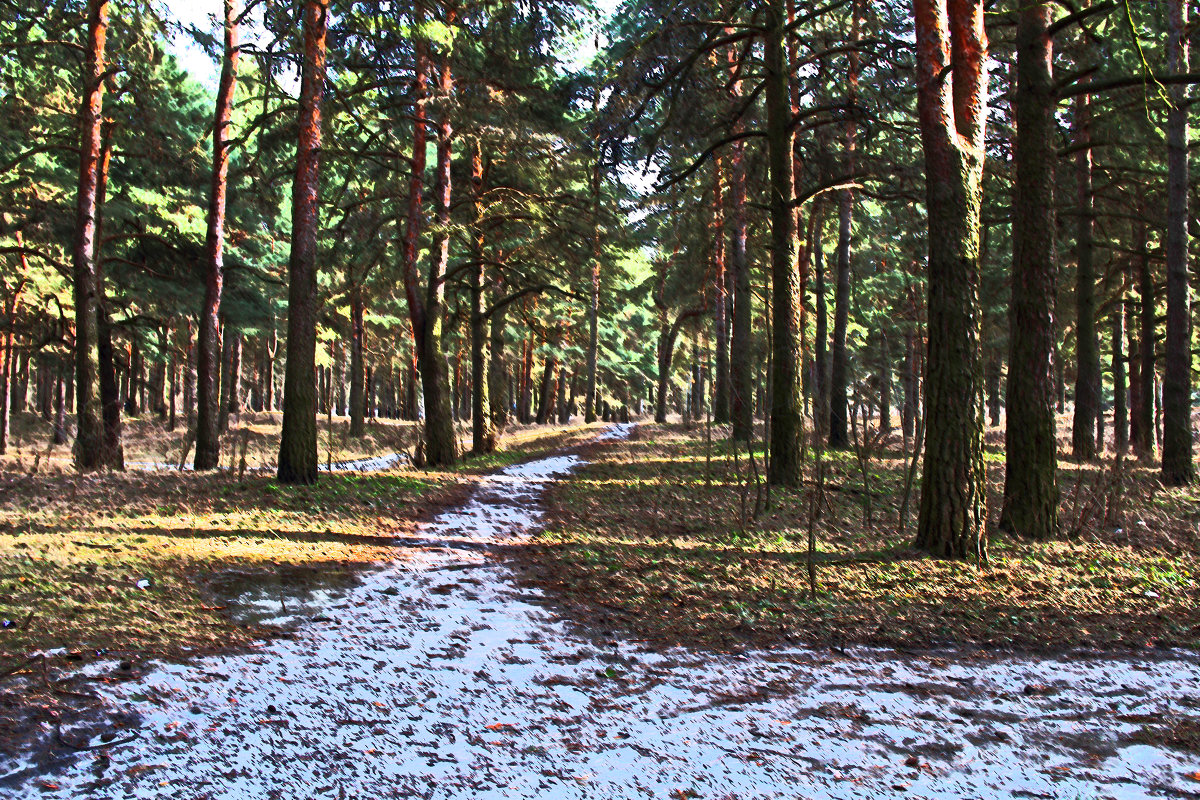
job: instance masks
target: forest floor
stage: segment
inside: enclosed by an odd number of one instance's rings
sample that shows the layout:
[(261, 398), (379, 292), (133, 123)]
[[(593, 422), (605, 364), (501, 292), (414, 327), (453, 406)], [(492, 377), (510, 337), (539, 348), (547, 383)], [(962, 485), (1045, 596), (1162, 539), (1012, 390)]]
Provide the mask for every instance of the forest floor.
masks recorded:
[(659, 432), (641, 433), (629, 447), (619, 440), (630, 430), (618, 425), (587, 446), (502, 469), (481, 479), (469, 499), (397, 540), (389, 561), (353, 584), (307, 593), (283, 584), (248, 586), (228, 595), (229, 613), (234, 619), (303, 618), (290, 632), (239, 652), (173, 662), (123, 662), (101, 657), (80, 668), (53, 657), (7, 680), (41, 684), (76, 698), (90, 713), (44, 717), (16, 756), (0, 757), (0, 793), (16, 798), (421, 797), (429, 800), (550, 797), (568, 800), (820, 798), (1194, 798), (1200, 791), (1200, 660), (1180, 650), (1125, 653), (1082, 651), (1053, 656), (949, 649), (918, 654), (868, 647), (683, 648), (629, 638), (620, 621), (575, 620), (574, 607), (519, 580), (519, 558), (541, 526), (544, 494), (590, 458), (604, 466)]
[[(930, 559), (910, 547), (916, 524), (918, 474), (902, 521), (907, 470), (897, 432), (861, 460), (856, 452), (827, 452), (823, 491), (813, 479), (799, 492), (788, 492), (756, 486), (745, 452), (727, 444), (728, 429), (714, 425), (709, 444), (704, 426), (640, 425), (629, 440), (602, 449), (571, 479), (548, 490), (548, 525), (528, 554), (528, 578), (571, 607), (574, 616), (591, 616), (632, 635), (665, 643), (725, 647), (739, 643), (871, 644), (914, 649), (959, 645), (1056, 651), (1074, 647), (1141, 649), (1200, 645), (1200, 488), (1163, 489), (1154, 471), (1131, 461), (1090, 465), (1061, 461), (1063, 540), (1048, 542), (1017, 541), (996, 532), (1004, 466), (1002, 451), (988, 447), (990, 557), (985, 565)], [(821, 513), (813, 526), (815, 597), (809, 583), (808, 532), (814, 509)]]
[[(482, 473), (551, 452), (593, 435), (596, 429), (578, 425), (510, 428), (496, 453), (465, 461), (454, 471), (419, 470), (409, 467), (371, 472), (334, 472), (309, 487), (280, 485), (268, 471), (229, 469), (203, 474), (167, 469), (81, 475), (52, 459), (34, 460), (18, 449), (0, 460), (0, 676), (28, 667), (31, 655), (51, 652), (57, 660), (78, 664), (102, 657), (133, 663), (235, 650), (280, 631), (255, 617), (231, 618), (226, 612), (226, 599), (250, 586), (270, 585), (281, 591), (305, 591), (352, 585), (362, 570), (394, 556), (397, 537), (411, 536), (421, 522), (467, 498)], [(15, 709), (34, 703), (51, 710), (68, 697), (41, 682), (0, 694), (0, 742), (22, 724)], [(390, 453), (412, 424), (379, 421), (371, 426), (372, 438), (357, 445), (359, 457)], [(127, 427), (127, 446), (136, 458), (144, 455), (160, 424), (136, 420)]]

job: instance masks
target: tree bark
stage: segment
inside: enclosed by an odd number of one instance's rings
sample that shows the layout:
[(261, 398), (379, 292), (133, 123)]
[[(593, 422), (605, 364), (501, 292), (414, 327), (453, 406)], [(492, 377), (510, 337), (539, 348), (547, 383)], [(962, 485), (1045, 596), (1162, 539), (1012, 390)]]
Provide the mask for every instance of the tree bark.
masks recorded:
[(1016, 139), (1014, 144), (1015, 174), (1013, 202), (1013, 260), (1005, 462), (1005, 488), (1000, 525), (1008, 533), (1034, 539), (1048, 539), (1058, 532), (1057, 445), (1054, 408), (1055, 299), (1057, 295), (1057, 267), (1054, 243), (1055, 220), (1053, 194), (1056, 161), (1052, 41), (1048, 32), (1052, 4), (1040, 2), (1023, 5), (1018, 16), (1017, 44), (1018, 56), (1015, 104)]
[(354, 287), (351, 291), (351, 321), (350, 355), (349, 432), (350, 437), (359, 438), (365, 434), (365, 382), (364, 343), (365, 339), (364, 318), (364, 305), (360, 287)]
[(319, 225), (319, 185), (321, 138), (321, 107), (326, 71), (326, 37), (329, 0), (306, 0), (303, 15), (304, 53), (301, 84), (298, 145), (292, 207), (292, 238), (289, 262), (289, 286), (288, 327), (283, 406), (283, 422), (277, 475), (281, 482), (309, 484), (316, 482), (318, 461), (316, 420), (317, 404), (315, 377), (317, 302), (316, 266)]
[[(1166, 234), (1167, 315), (1162, 388), (1163, 400), (1162, 479), (1167, 486), (1190, 485), (1196, 478), (1191, 417), (1191, 322), (1188, 268), (1188, 99), (1185, 84), (1172, 84), (1168, 89), (1171, 105), (1167, 115), (1168, 200)], [(1168, 28), (1167, 47), (1168, 69), (1174, 72), (1186, 72), (1189, 66), (1187, 8), (1186, 0), (1167, 0)]]
[(505, 344), (505, 328), (507, 316), (507, 306), (502, 306), (491, 315), (489, 332), (490, 348), (490, 361), (488, 369), (490, 413), (494, 435), (498, 438), (508, 425), (510, 388), (508, 370), (504, 360)]
[(1156, 329), (1155, 291), (1152, 269), (1147, 247), (1146, 229), (1140, 224), (1136, 240), (1139, 290), (1141, 395), (1142, 405), (1138, 426), (1139, 437), (1135, 444), (1139, 458), (1148, 461), (1153, 461), (1155, 454), (1155, 351)]
[(1076, 314), (1077, 366), (1072, 436), (1073, 456), (1080, 460), (1092, 460), (1097, 456), (1096, 424), (1100, 401), (1100, 361), (1095, 302), (1094, 235), (1095, 216), (1092, 177), (1092, 158), (1090, 146), (1090, 100), (1086, 94), (1078, 97), (1076, 105), (1075, 132), (1076, 145), (1082, 148), (1076, 154), (1076, 180), (1078, 202)]
[(801, 357), (799, 309), (804, 296), (798, 269), (798, 237), (793, 206), (794, 182), (793, 141), (788, 85), (789, 75), (785, 44), (786, 9), (782, 0), (773, 0), (768, 8), (764, 53), (766, 72), (765, 96), (770, 184), (772, 335), (772, 388), (770, 418), (770, 463), (768, 477), (773, 484), (797, 487), (802, 478), (801, 439), (803, 431), (803, 403), (798, 365)]
[(1115, 452), (1119, 455), (1124, 455), (1128, 446), (1128, 423), (1127, 390), (1125, 363), (1125, 353), (1124, 304), (1120, 302), (1113, 310), (1111, 322), (1112, 346), (1112, 368), (1114, 399), (1114, 434)]
[(712, 284), (713, 288), (714, 364), (713, 389), (713, 422), (720, 424), (728, 423), (730, 419), (730, 378), (728, 334), (729, 330), (727, 314), (729, 305), (726, 293), (727, 285), (724, 225), (723, 171), (721, 158), (714, 158), (713, 255)]
[(987, 48), (981, 0), (914, 0), (917, 50), (918, 109), (926, 171), (926, 207), (928, 215), (928, 350), (926, 360), (926, 432), (916, 546), (941, 557), (986, 558), (984, 497), (987, 484), (982, 455), (983, 433), (982, 376), (979, 337), (978, 279), (987, 74)]
[(103, 465), (104, 445), (98, 382), (99, 370), (97, 348), (98, 330), (95, 250), (98, 176), (101, 147), (101, 124), (105, 51), (109, 6), (108, 0), (88, 0), (88, 28), (85, 62), (82, 77), (82, 97), (80, 111), (80, 167), (77, 188), (76, 218), (72, 255), (72, 279), (76, 320), (75, 343), (75, 377), (77, 424), (74, 458), (76, 467), (81, 470), (95, 470)]
[(491, 398), (491, 383), (493, 379), (489, 366), (487, 319), (484, 314), (486, 269), (484, 264), (485, 242), (483, 223), (484, 166), (479, 139), (475, 137), (471, 144), (471, 170), (474, 231), (472, 239), (472, 255), (474, 262), (470, 274), (471, 314), (470, 335), (471, 339), (472, 429), (472, 452), (477, 455), (495, 451), (497, 440)]
[(224, 0), (224, 48), (213, 122), (213, 164), (210, 186), (205, 253), (206, 268), (204, 301), (201, 308), (197, 338), (197, 415), (195, 455), (193, 465), (196, 470), (216, 469), (219, 465), (221, 420), (218, 359), (223, 350), (220, 338), (220, 315), (224, 278), (223, 263), (230, 149), (230, 129), (238, 65), (238, 19), (237, 0)]

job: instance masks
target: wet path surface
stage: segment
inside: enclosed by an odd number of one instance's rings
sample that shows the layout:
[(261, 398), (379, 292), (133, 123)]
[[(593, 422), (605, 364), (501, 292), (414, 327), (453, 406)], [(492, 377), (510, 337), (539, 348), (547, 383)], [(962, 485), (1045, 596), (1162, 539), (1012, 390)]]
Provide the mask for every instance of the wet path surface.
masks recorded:
[(320, 598), (325, 608), (293, 638), (273, 641), (253, 653), (158, 667), (136, 680), (104, 687), (113, 706), (141, 718), (135, 741), (79, 755), (30, 781), (0, 783), (0, 796), (128, 798), (299, 798), (344, 797), (486, 798), (1007, 798), (1200, 797), (1200, 756), (1143, 743), (1138, 732), (1167, 720), (1200, 719), (1200, 664), (1188, 657), (1140, 661), (1097, 657), (1062, 659), (905, 656), (889, 651), (849, 650), (846, 655), (795, 649), (724, 656), (682, 651), (654, 652), (635, 644), (579, 635), (536, 595), (519, 588), (480, 544), (509, 543), (536, 528), (541, 491), (580, 462), (568, 454), (509, 468), (484, 481), (472, 501), (428, 525), (420, 552)]

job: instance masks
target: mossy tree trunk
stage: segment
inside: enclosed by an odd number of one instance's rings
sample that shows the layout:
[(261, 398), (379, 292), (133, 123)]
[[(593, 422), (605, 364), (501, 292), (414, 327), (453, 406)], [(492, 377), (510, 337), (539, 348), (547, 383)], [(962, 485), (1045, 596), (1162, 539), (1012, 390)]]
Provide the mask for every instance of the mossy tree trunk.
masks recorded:
[(982, 455), (983, 433), (982, 374), (979, 335), (980, 314), (978, 296), (981, 203), (986, 110), (987, 48), (981, 0), (914, 0), (917, 48), (918, 110), (925, 161), (928, 226), (928, 348), (926, 360), (926, 429), (916, 546), (940, 557), (986, 558), (986, 540), (984, 536), (986, 481)]

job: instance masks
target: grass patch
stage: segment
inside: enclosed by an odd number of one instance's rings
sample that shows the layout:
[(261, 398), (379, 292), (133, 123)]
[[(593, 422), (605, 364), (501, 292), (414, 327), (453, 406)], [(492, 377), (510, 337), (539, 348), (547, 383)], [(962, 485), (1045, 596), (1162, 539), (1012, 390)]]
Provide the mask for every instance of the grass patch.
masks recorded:
[[(992, 533), (990, 562), (983, 565), (931, 559), (908, 547), (915, 525), (916, 489), (910, 501), (909, 518), (900, 524), (906, 464), (894, 439), (871, 458), (865, 487), (858, 461), (851, 453), (829, 453), (825, 503), (815, 529), (818, 592), (809, 596), (807, 527), (816, 489), (811, 484), (796, 493), (772, 489), (770, 509), (742, 527), (743, 487), (750, 472), (743, 451), (737, 461), (717, 430), (710, 450), (701, 430), (643, 424), (630, 441), (595, 446), (590, 464), (549, 492), (550, 522), (532, 553), (533, 578), (582, 611), (593, 612), (641, 637), (725, 647), (736, 642), (870, 643), (914, 647), (959, 643), (1026, 648), (1196, 646), (1200, 641), (1200, 564), (1197, 534), (1200, 510), (1194, 490), (1163, 490), (1152, 471), (1134, 465), (1125, 471), (1118, 503), (1100, 466), (1063, 465), (1063, 529), (1078, 532), (1073, 538), (1043, 543), (1015, 541)], [(989, 467), (989, 508), (999, 513), (1003, 460)], [(751, 487), (746, 503), (752, 517), (755, 493)], [(866, 524), (866, 501), (871, 505), (871, 524)]]

